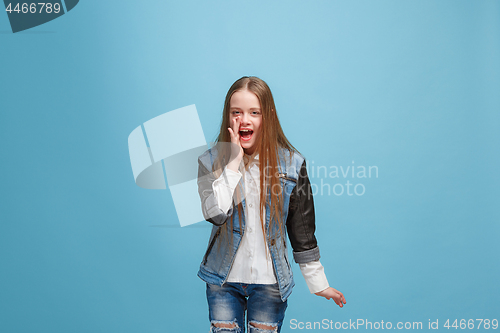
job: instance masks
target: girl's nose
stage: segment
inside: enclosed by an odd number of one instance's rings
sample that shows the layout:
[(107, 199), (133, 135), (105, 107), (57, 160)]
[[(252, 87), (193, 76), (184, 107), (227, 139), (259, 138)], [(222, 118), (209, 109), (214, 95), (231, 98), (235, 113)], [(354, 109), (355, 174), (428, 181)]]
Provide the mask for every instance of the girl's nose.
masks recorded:
[(247, 113), (243, 113), (241, 116), (241, 124), (246, 124), (244, 125), (248, 124), (249, 118), (248, 114)]

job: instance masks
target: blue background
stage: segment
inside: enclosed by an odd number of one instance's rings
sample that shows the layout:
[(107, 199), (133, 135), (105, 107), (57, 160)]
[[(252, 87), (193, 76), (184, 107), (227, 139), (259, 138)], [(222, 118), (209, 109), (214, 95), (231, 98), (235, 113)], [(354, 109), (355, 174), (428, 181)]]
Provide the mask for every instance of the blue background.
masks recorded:
[[(195, 103), (208, 141), (214, 140), (218, 130), (224, 96), (232, 82), (244, 75), (256, 75), (267, 81), (273, 91), (282, 126), (291, 142), (316, 166), (378, 166), (379, 178), (351, 179), (351, 183), (363, 183), (367, 189), (363, 196), (316, 195), (317, 232), (323, 264), (331, 285), (344, 293), (348, 304), (341, 310), (332, 302), (310, 294), (298, 268), (294, 265), (296, 286), (289, 302), (283, 332), (290, 332), (290, 319), (305, 322), (326, 319), (342, 322), (360, 318), (375, 322), (421, 321), (426, 329), (429, 319), (442, 325), (446, 319), (500, 318), (499, 217), (500, 2), (495, 0), (473, 1), (148, 1), (81, 1), (70, 13), (36, 28), (12, 35), (6, 13), (0, 15), (0, 92), (2, 159), (1, 171), (0, 294), (0, 332), (208, 332), (209, 324), (203, 283), (196, 275), (210, 232), (207, 222), (180, 229), (169, 190), (145, 190), (135, 185), (128, 155), (127, 137), (134, 128), (159, 114)], [(323, 179), (331, 184), (346, 183), (346, 179)], [(311, 177), (316, 185), (322, 179)]]

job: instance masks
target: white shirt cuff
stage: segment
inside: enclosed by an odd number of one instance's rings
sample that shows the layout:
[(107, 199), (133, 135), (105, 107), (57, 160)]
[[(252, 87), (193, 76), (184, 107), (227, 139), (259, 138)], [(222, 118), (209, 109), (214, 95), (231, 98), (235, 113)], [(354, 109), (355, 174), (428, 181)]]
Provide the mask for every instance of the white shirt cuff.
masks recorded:
[(225, 167), (222, 173), (212, 184), (212, 188), (214, 192), (214, 195), (217, 200), (219, 207), (226, 215), (232, 205), (234, 191), (236, 187), (242, 176), (241, 172), (236, 172), (232, 170)]
[(311, 294), (322, 291), (328, 288), (329, 286), (326, 276), (324, 272), (324, 268), (319, 260), (306, 263), (299, 264), (302, 274), (307, 284)]

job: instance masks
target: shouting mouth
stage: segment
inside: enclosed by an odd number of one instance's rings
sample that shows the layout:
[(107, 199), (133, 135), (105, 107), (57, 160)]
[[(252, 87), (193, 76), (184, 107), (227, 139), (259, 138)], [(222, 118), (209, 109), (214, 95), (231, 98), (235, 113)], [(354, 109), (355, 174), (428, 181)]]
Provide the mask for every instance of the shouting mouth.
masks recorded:
[(243, 141), (248, 141), (252, 138), (253, 134), (253, 130), (247, 129), (242, 129), (239, 131), (240, 137)]

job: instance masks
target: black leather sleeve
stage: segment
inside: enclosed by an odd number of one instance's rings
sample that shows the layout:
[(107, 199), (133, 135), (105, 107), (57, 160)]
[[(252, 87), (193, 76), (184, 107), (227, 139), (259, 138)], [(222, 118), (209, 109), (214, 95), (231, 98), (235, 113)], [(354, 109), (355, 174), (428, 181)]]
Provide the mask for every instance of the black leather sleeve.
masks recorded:
[(315, 222), (314, 205), (311, 186), (307, 173), (305, 160), (301, 167), (296, 185), (292, 192), (290, 199), (289, 210), (286, 224), (289, 237), (293, 250), (294, 260), (298, 263), (306, 263), (320, 259), (319, 249), (317, 245), (317, 241), (315, 235)]

